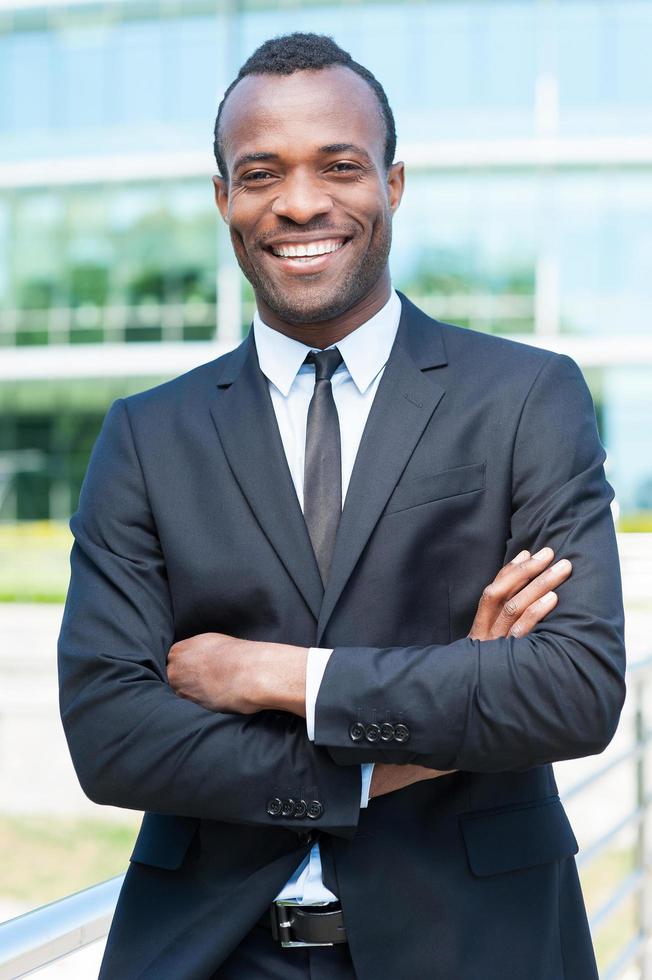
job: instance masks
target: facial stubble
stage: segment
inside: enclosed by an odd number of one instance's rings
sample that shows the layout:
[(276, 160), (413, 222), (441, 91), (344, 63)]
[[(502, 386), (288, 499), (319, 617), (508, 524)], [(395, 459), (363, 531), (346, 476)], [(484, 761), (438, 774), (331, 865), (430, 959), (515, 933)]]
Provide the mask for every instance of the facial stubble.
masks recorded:
[(359, 265), (346, 268), (341, 279), (331, 286), (330, 294), (322, 298), (319, 294), (319, 275), (315, 274), (314, 280), (306, 282), (286, 291), (280, 288), (278, 282), (265, 273), (262, 262), (256, 262), (248, 252), (240, 235), (231, 228), (230, 234), (237, 261), (244, 275), (253, 287), (258, 304), (264, 303), (277, 317), (290, 324), (296, 325), (325, 322), (343, 315), (367, 295), (375, 286), (384, 272), (389, 258), (392, 236), (392, 212), (388, 206), (382, 214), (382, 220), (376, 223), (369, 245)]

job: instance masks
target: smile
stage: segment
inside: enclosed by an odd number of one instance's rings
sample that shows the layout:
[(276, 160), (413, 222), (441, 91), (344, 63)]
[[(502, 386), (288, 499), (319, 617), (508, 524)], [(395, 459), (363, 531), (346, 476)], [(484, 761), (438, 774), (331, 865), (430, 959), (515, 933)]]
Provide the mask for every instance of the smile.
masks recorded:
[(270, 247), (270, 251), (279, 258), (291, 258), (309, 262), (315, 258), (333, 253), (341, 249), (348, 239), (342, 238), (332, 238), (304, 243), (288, 241)]

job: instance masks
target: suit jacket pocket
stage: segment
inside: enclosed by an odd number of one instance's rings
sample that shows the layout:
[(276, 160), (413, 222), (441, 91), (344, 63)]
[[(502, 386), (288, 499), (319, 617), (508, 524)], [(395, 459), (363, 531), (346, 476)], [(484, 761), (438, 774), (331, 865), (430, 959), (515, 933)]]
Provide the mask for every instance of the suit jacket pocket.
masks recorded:
[(578, 850), (578, 844), (558, 795), (504, 808), (469, 813), (460, 816), (460, 825), (471, 870), (477, 876), (493, 875), (546, 863), (576, 854)]
[(384, 511), (385, 515), (408, 509), (429, 502), (478, 490), (484, 489), (486, 476), (486, 459), (480, 462), (459, 466), (418, 478), (399, 482)]
[(146, 812), (130, 858), (131, 862), (143, 863), (170, 870), (178, 869), (181, 865), (199, 824), (198, 819), (150, 812)]

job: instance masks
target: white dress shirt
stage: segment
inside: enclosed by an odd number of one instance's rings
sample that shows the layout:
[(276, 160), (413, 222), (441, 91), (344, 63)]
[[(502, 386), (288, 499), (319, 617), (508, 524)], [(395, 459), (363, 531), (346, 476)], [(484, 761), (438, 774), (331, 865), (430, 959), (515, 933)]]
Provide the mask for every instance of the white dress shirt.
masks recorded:
[[(363, 430), (397, 332), (402, 303), (393, 289), (389, 299), (381, 310), (336, 344), (344, 360), (332, 377), (332, 388), (340, 425), (342, 476), (342, 498), (344, 502)], [(280, 333), (264, 323), (256, 311), (253, 321), (254, 336), (260, 368), (268, 380), (270, 394), (293, 483), (302, 509), (306, 431), (308, 407), (314, 390), (315, 367), (303, 363), (308, 353), (315, 349)], [(319, 846), (317, 842), (278, 895), (277, 900), (291, 900), (303, 904), (320, 904), (334, 901), (338, 898), (323, 884)], [(331, 651), (311, 647), (308, 655), (306, 685), (306, 724), (308, 738), (314, 739), (315, 705), (319, 688)], [(362, 765), (361, 807), (367, 805), (373, 765)]]

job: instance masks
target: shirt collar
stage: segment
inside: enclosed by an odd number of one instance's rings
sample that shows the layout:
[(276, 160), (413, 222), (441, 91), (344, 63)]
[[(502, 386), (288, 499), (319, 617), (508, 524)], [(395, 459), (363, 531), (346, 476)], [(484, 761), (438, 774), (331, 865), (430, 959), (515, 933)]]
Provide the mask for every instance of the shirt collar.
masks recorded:
[[(376, 314), (337, 343), (345, 365), (360, 394), (364, 393), (387, 361), (397, 332), (401, 311), (401, 301), (393, 289), (388, 302)], [(260, 368), (265, 375), (286, 398), (307, 355), (313, 348), (284, 335), (265, 324), (256, 309), (253, 319), (254, 336)]]

